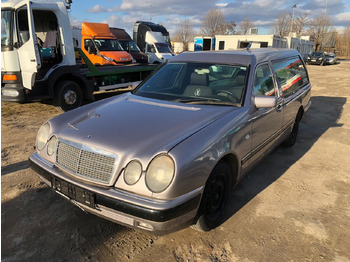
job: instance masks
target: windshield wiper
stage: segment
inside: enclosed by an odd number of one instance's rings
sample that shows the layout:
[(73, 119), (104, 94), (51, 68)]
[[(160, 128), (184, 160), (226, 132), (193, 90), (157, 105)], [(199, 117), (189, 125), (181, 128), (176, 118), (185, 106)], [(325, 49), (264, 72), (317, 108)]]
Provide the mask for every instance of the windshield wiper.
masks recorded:
[(200, 104), (213, 105), (232, 106), (240, 107), (240, 104), (229, 102), (220, 101), (219, 99), (205, 98), (199, 98), (181, 99), (182, 98), (178, 99), (172, 100), (174, 102), (178, 102), (190, 104)]

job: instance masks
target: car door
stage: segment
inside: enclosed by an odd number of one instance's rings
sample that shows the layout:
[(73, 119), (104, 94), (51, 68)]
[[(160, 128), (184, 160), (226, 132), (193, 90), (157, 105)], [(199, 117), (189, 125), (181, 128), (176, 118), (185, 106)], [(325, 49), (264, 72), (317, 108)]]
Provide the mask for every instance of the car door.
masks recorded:
[(307, 93), (299, 94), (300, 90), (309, 83), (308, 77), (306, 72), (305, 67), (300, 57), (292, 57), (290, 58), (286, 58), (282, 60), (272, 61), (272, 67), (275, 72), (277, 80), (281, 93), (283, 97), (283, 129), (286, 130), (292, 127), (296, 118), (299, 109), (302, 103), (304, 96), (311, 94)]
[(257, 162), (260, 159), (266, 154), (279, 137), (283, 122), (283, 115), (282, 100), (279, 96), (278, 88), (271, 69), (268, 63), (257, 65), (255, 72), (254, 79), (254, 86), (252, 92), (252, 97), (261, 96), (268, 96), (270, 97), (275, 96), (277, 101), (276, 107), (270, 108), (254, 108), (253, 112), (251, 115), (252, 135), (251, 140), (252, 149), (250, 155), (251, 163)]
[(34, 84), (36, 74), (41, 65), (40, 55), (35, 32), (33, 15), (31, 7), (31, 1), (27, 0), (23, 1), (16, 5), (16, 15), (17, 19), (18, 33), (20, 41), (20, 46), (17, 51), (20, 58), (21, 63), (20, 63), (23, 86), (28, 89), (31, 89)]

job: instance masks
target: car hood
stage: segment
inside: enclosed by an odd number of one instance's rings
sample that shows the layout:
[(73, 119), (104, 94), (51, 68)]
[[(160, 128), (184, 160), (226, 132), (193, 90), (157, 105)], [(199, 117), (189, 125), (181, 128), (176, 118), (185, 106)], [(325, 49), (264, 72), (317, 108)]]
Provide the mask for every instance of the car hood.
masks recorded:
[(160, 152), (167, 152), (176, 145), (185, 139), (216, 120), (237, 108), (223, 106), (193, 105), (163, 101), (141, 97), (129, 93), (114, 98), (92, 104), (64, 114), (52, 120), (53, 132), (57, 134), (60, 138), (106, 150), (115, 153), (120, 157), (137, 158), (149, 158)]

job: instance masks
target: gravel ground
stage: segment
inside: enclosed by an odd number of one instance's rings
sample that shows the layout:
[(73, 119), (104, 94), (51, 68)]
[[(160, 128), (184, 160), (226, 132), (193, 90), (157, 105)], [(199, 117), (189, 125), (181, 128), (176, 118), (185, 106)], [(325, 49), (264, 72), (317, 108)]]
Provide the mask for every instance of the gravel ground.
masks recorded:
[(164, 236), (157, 236), (124, 227), (85, 213), (47, 188), (29, 167), (27, 160), (30, 154), (34, 152), (33, 147), (37, 130), (44, 121), (58, 114), (55, 108), (50, 105), (39, 103), (18, 104), (1, 102), (1, 111), (1, 256), (3, 261), (293, 261), (350, 261), (350, 84), (350, 61), (343, 60), (335, 66), (307, 66), (313, 87), (312, 94), (312, 107), (301, 123), (298, 141), (293, 148), (278, 148), (260, 164), (244, 179), (230, 196), (226, 210), (225, 222), (217, 228), (207, 233), (201, 233), (189, 228)]

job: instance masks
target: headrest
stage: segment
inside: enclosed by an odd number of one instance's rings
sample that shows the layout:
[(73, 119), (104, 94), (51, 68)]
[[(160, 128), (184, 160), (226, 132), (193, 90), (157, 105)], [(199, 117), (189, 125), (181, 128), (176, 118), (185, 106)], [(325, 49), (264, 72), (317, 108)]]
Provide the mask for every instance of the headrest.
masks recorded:
[(208, 78), (208, 74), (198, 74), (195, 72), (191, 74), (191, 85), (204, 86), (208, 86), (209, 79)]

